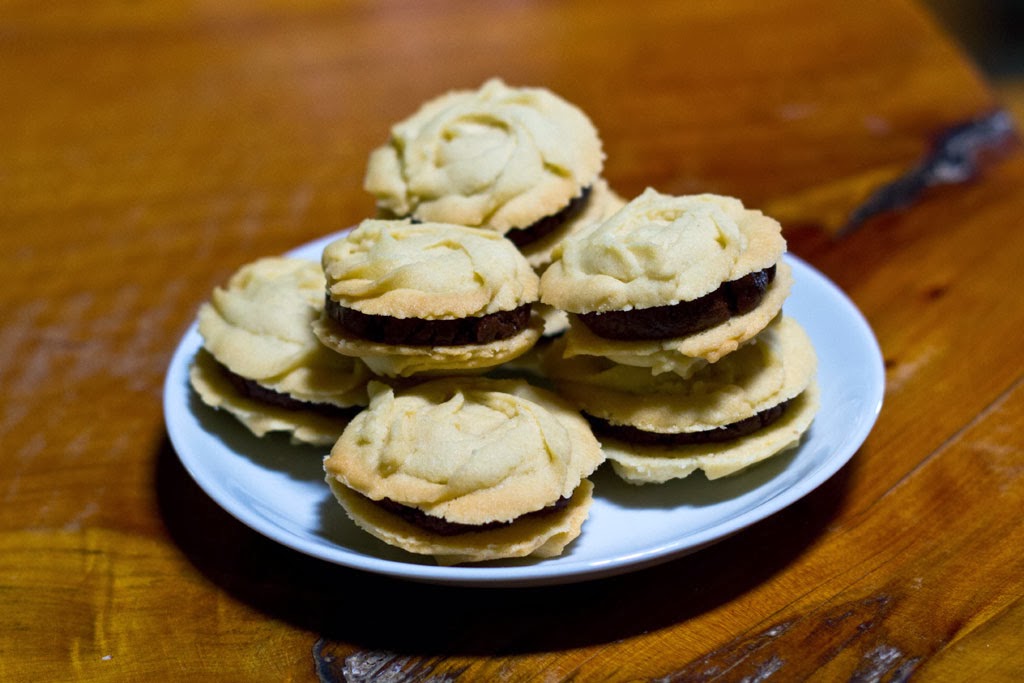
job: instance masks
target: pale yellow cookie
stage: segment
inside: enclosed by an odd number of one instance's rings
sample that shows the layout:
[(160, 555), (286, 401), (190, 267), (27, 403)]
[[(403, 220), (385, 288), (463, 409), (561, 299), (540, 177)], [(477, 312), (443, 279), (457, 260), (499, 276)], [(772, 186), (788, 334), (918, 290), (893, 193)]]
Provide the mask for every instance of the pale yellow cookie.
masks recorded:
[(607, 457), (620, 477), (633, 484), (656, 483), (685, 477), (701, 468), (710, 480), (731, 474), (798, 444), (812, 422), (818, 406), (818, 391), (815, 379), (817, 361), (813, 346), (803, 329), (792, 318), (780, 317), (748, 344), (714, 364), (710, 364), (685, 379), (672, 374), (652, 375), (639, 368), (608, 366), (600, 373), (573, 374), (596, 367), (592, 361), (574, 361), (557, 366), (555, 381), (560, 393), (579, 405), (584, 412), (610, 425), (610, 429), (625, 427), (660, 436), (696, 435), (734, 425), (774, 410), (782, 410), (781, 416), (749, 434), (719, 442), (680, 444), (647, 444), (629, 440), (631, 435), (618, 433), (603, 435), (601, 425), (595, 425)]
[(706, 365), (685, 379), (673, 373), (653, 375), (645, 369), (579, 358), (547, 363), (546, 369), (561, 393), (588, 414), (616, 425), (626, 425), (657, 434), (687, 433), (715, 429), (739, 422), (796, 397), (812, 382), (816, 371), (816, 355), (808, 335), (794, 319), (781, 315), (750, 343), (715, 363)]
[[(495, 233), (449, 224), (401, 221), (367, 220), (344, 237), (327, 245), (322, 255), (329, 304), (312, 328), (322, 343), (341, 354), (361, 358), (376, 374), (392, 377), (482, 371), (526, 353), (540, 337), (544, 322), (527, 309), (537, 300), (539, 279), (515, 245)], [(515, 324), (502, 325), (503, 333), (479, 338), (467, 330), (457, 341), (440, 335), (430, 340), (431, 331), (423, 332), (428, 342), (391, 333), (394, 321), (426, 321), (420, 331), (441, 321), (487, 326), (486, 316), (502, 316), (521, 312)], [(333, 305), (375, 318), (373, 324), (387, 325), (389, 332), (371, 335), (347, 326), (329, 308)]]
[(815, 381), (792, 401), (780, 419), (757, 431), (732, 442), (700, 444), (672, 447), (647, 446), (631, 444), (618, 440), (603, 440), (603, 447), (615, 473), (630, 484), (663, 483), (670, 480), (684, 478), (700, 468), (710, 480), (738, 473), (763, 460), (796, 447), (811, 426), (819, 404), (819, 389)]
[(526, 518), (509, 525), (484, 531), (449, 536), (428, 532), (383, 509), (372, 501), (332, 479), (327, 482), (336, 498), (356, 525), (385, 543), (416, 554), (432, 556), (438, 564), (447, 566), (458, 564), (527, 557), (547, 558), (561, 555), (567, 545), (579, 536), (591, 506), (593, 485), (587, 480), (581, 481), (565, 508), (538, 518)]
[[(372, 501), (389, 500), (449, 523), (475, 525), (511, 522), (510, 527), (483, 532), (473, 531), (449, 537), (421, 529), (398, 518), (381, 529), (372, 522), (381, 515), (356, 512), (355, 520), (380, 538), (415, 552), (457, 556), (460, 561), (527, 555), (549, 545), (553, 536), (576, 536), (579, 507), (588, 505), (589, 493), (579, 493), (581, 484), (605, 458), (585, 419), (564, 399), (520, 380), (462, 379), (447, 377), (397, 391), (380, 383), (370, 383), (371, 406), (353, 419), (324, 462), (327, 479), (336, 488), (350, 489)], [(563, 513), (530, 517), (526, 535), (511, 530), (522, 516), (550, 507), (563, 497), (572, 501)], [(495, 538), (507, 539), (495, 547)], [(387, 518), (398, 516), (382, 510)]]
[(424, 103), (416, 113), (392, 127), (389, 141), (371, 153), (363, 187), (375, 197), (379, 208), (389, 215), (487, 228), (502, 234), (513, 228), (525, 228), (544, 217), (558, 212), (599, 177), (604, 157), (601, 142), (592, 122), (581, 110), (544, 88), (511, 88), (496, 78), (474, 91), (453, 91)]
[[(197, 326), (210, 362), (198, 360), (191, 381), (205, 403), (231, 412), (257, 434), (281, 430), (293, 432), (293, 439), (330, 443), (324, 429), (303, 428), (305, 417), (297, 415), (285, 420), (278, 405), (267, 405), (267, 420), (261, 420), (259, 407), (267, 402), (246, 398), (228, 378), (230, 372), (242, 382), (254, 383), (257, 391), (277, 394), (297, 402), (342, 408), (365, 405), (367, 401), (366, 384), (371, 374), (363, 362), (333, 353), (320, 343), (310, 327), (323, 308), (325, 280), (319, 264), (309, 260), (286, 257), (269, 257), (247, 264), (234, 273), (225, 286), (216, 288), (209, 301), (200, 306)], [(336, 436), (345, 422), (335, 418), (333, 422)], [(322, 427), (325, 423), (317, 417), (314, 422)], [(322, 408), (310, 405), (313, 412)]]
[(565, 335), (566, 342), (565, 357), (580, 355), (601, 356), (622, 364), (649, 368), (656, 373), (672, 372), (686, 376), (705, 362), (714, 362), (735, 351), (759, 333), (780, 312), (793, 284), (792, 271), (786, 261), (778, 261), (775, 277), (768, 287), (760, 304), (748, 313), (731, 317), (722, 324), (688, 336), (658, 340), (615, 340), (599, 337), (571, 314), (569, 328)]
[(716, 290), (723, 284), (778, 264), (786, 247), (779, 223), (757, 211), (746, 209), (740, 200), (716, 195), (668, 196), (649, 188), (596, 228), (563, 240), (555, 250), (553, 263), (544, 272), (541, 283), (541, 301), (572, 313), (620, 311), (669, 305), (695, 300)]

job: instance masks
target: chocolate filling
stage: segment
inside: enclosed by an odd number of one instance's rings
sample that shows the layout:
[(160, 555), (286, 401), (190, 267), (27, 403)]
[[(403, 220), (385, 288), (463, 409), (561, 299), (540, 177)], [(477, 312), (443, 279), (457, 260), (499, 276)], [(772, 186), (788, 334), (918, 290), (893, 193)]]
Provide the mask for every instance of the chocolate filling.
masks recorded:
[(517, 247), (521, 248), (537, 241), (550, 234), (577, 216), (586, 208), (591, 192), (591, 187), (582, 188), (581, 194), (574, 198), (561, 210), (551, 215), (544, 217), (530, 225), (522, 228), (513, 228), (506, 233), (505, 237), (514, 243)]
[(335, 302), (327, 295), (326, 300), (326, 313), (347, 331), (365, 340), (392, 345), (427, 346), (451, 346), (477, 344), (485, 344), (515, 336), (527, 326), (530, 318), (531, 304), (525, 304), (515, 309), (481, 316), (447, 320), (429, 320), (417, 318), (397, 318), (363, 313)]
[(240, 394), (250, 399), (269, 405), (289, 410), (310, 412), (333, 418), (352, 418), (363, 409), (359, 406), (343, 407), (327, 403), (303, 401), (294, 398), (287, 394), (267, 388), (254, 381), (241, 376), (220, 365), (221, 369), (232, 385)]
[(775, 276), (776, 265), (747, 275), (736, 280), (724, 283), (715, 291), (691, 301), (683, 301), (676, 304), (623, 311), (612, 311), (579, 314), (579, 319), (595, 334), (604, 338), (619, 340), (654, 340), (685, 336), (696, 333), (726, 322), (729, 318), (747, 313), (759, 305)]
[(385, 510), (400, 517), (407, 522), (425, 530), (439, 535), (450, 536), (471, 532), (487, 531), (508, 526), (520, 520), (547, 516), (565, 508), (569, 502), (570, 498), (562, 497), (553, 504), (539, 510), (524, 514), (509, 522), (495, 521), (477, 525), (451, 522), (439, 517), (430, 515), (419, 509), (401, 504), (387, 498), (376, 501), (371, 501)]
[(759, 412), (753, 416), (719, 428), (694, 432), (668, 433), (659, 433), (647, 431), (629, 425), (615, 425), (606, 420), (584, 413), (595, 433), (605, 436), (640, 445), (661, 446), (678, 446), (727, 442), (753, 433), (773, 423), (782, 417), (791, 401), (791, 399)]

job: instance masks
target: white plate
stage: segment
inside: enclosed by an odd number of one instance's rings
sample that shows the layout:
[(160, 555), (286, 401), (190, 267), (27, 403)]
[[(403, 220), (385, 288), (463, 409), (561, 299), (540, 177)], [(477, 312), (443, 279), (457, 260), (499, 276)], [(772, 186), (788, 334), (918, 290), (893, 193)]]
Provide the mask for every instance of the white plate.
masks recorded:
[[(321, 459), (327, 449), (291, 446), (285, 437), (256, 438), (226, 414), (206, 408), (189, 389), (187, 368), (202, 341), (194, 325), (184, 335), (169, 366), (163, 397), (168, 434), (186, 470), (211, 498), (249, 527), (295, 550), (351, 568), (423, 582), (493, 586), (566, 583), (627, 572), (696, 551), (773, 514), (814, 490), (847, 462), (864, 441), (880, 412), (884, 387), (884, 369), (878, 344), (868, 324), (850, 300), (827, 278), (799, 259), (787, 254), (796, 282), (784, 310), (804, 326), (819, 354), (820, 412), (801, 446), (731, 478), (710, 482), (699, 473), (673, 483), (636, 487), (622, 483), (604, 466), (595, 477), (595, 501), (582, 534), (560, 557), (543, 560), (519, 560), (475, 566), (439, 567), (431, 561), (387, 546), (352, 525), (324, 483)], [(298, 248), (291, 254), (316, 259), (332, 235)]]

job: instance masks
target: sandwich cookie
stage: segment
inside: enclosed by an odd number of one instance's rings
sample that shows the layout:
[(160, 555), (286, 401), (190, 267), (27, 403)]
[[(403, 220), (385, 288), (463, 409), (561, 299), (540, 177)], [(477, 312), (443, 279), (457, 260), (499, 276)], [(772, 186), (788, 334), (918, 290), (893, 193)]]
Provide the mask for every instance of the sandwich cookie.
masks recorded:
[(790, 268), (781, 260), (786, 247), (779, 223), (757, 211), (746, 209), (738, 199), (714, 195), (670, 196), (648, 189), (599, 226), (562, 242), (555, 250), (553, 264), (542, 274), (541, 302), (571, 313), (565, 354), (603, 356), (619, 363), (651, 368), (653, 372), (675, 371), (685, 375), (736, 350), (743, 343), (756, 336), (779, 312), (792, 284)]
[(495, 380), (484, 378), (444, 378), (398, 391), (379, 382), (370, 383), (370, 407), (352, 421), (324, 461), (326, 479), (337, 499), (357, 525), (384, 542), (413, 553), (431, 556), (444, 565), (528, 556), (556, 557), (579, 534), (590, 509), (592, 487), (587, 478), (605, 458), (585, 419), (564, 399), (520, 380)]
[(499, 79), (492, 79), (476, 90), (455, 90), (426, 102), (414, 114), (393, 126), (388, 142), (370, 154), (363, 187), (375, 197), (381, 217), (409, 217), (422, 221), (444, 222), (489, 229), (507, 237), (538, 265), (545, 263), (558, 237), (607, 215), (620, 200), (600, 178), (604, 157), (601, 140), (590, 119), (578, 108), (544, 88), (511, 88)]
[(701, 468), (710, 480), (729, 475), (798, 444), (817, 412), (816, 356), (808, 336), (795, 320), (781, 315), (750, 343), (685, 379), (671, 372), (653, 376), (647, 369), (619, 365), (600, 358), (552, 359), (546, 369), (561, 394), (578, 405), (590, 421), (616, 473), (631, 484), (657, 483), (684, 477)]
[(242, 267), (198, 309), (198, 329), (204, 343), (190, 368), (190, 383), (205, 404), (228, 411), (257, 436), (279, 431), (288, 433), (293, 441), (321, 445), (332, 444), (339, 437), (349, 418), (367, 404), (366, 384), (372, 374), (361, 361), (339, 355), (324, 347), (312, 332), (311, 325), (321, 314), (325, 281), (320, 265), (312, 260), (270, 256)]
[(543, 330), (543, 320), (530, 310), (538, 295), (538, 277), (514, 245), (496, 233), (448, 224), (372, 219), (325, 247), (321, 258), (326, 278), (326, 303), (322, 314), (312, 328), (323, 343), (343, 355), (359, 357), (379, 376), (400, 377), (424, 374), (478, 373), (523, 354), (535, 344)]

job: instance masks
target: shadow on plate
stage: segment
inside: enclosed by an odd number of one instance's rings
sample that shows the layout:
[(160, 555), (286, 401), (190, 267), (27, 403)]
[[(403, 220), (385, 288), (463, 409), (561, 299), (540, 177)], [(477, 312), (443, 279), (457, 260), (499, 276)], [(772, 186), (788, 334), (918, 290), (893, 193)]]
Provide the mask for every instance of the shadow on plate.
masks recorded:
[(352, 552), (370, 557), (407, 564), (418, 564), (428, 566), (437, 566), (430, 558), (410, 554), (386, 544), (360, 529), (351, 520), (334, 497), (325, 482), (324, 487), (324, 496), (317, 508), (320, 525), (316, 532), (318, 536)]
[(280, 472), (298, 481), (315, 481), (324, 479), (322, 460), (329, 450), (325, 445), (321, 447), (292, 443), (284, 433), (272, 433), (262, 438), (256, 437), (227, 412), (213, 409), (203, 403), (193, 392), (189, 392), (189, 409), (205, 432), (217, 435), (230, 451), (244, 455), (261, 467)]
[(621, 508), (676, 508), (682, 505), (693, 507), (704, 507), (711, 506), (746, 495), (760, 488), (783, 473), (791, 466), (798, 450), (792, 449), (733, 475), (710, 482), (700, 470), (684, 478), (660, 484), (635, 485), (627, 483), (614, 474), (609, 462), (595, 475), (595, 495), (606, 499)]
[[(685, 479), (658, 485), (637, 486), (626, 483), (614, 474), (609, 463), (601, 467), (591, 478), (595, 485), (595, 498), (604, 498), (618, 507), (639, 509), (711, 506), (753, 492), (785, 470), (795, 456), (793, 450), (740, 474), (718, 480), (712, 486), (700, 472)], [(404, 552), (375, 539), (354, 524), (325, 486), (325, 496), (318, 506), (320, 525), (316, 535), (356, 553), (380, 559), (410, 564), (437, 566), (430, 558)], [(474, 564), (473, 567), (517, 567), (534, 565), (538, 560), (529, 558), (512, 558)], [(570, 543), (561, 557), (571, 556), (574, 547)]]
[[(303, 555), (263, 537), (226, 513), (191, 480), (164, 434), (155, 449), (157, 504), (170, 535), (197, 570), (227, 593), (274, 618), (321, 635), (311, 650), (332, 653), (316, 666), (336, 666), (352, 650), (393, 652), (409, 658), (468, 655), (506, 656), (579, 647), (615, 641), (682, 622), (734, 600), (786, 568), (833, 523), (842, 506), (856, 458), (816, 490), (780, 512), (700, 552), (630, 574), (555, 587), (471, 588), (422, 584), (352, 570)], [(350, 524), (340, 510), (328, 512), (327, 525)], [(295, 477), (310, 476), (301, 467)]]

